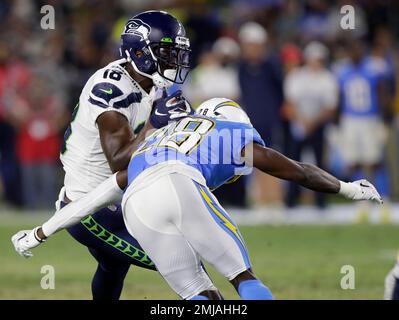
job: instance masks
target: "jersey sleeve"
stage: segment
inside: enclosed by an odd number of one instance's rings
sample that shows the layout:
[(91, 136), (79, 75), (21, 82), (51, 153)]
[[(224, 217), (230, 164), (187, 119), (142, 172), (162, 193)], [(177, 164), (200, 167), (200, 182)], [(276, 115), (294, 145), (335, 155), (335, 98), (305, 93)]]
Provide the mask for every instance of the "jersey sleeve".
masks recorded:
[(257, 130), (250, 125), (246, 125), (240, 124), (233, 129), (232, 143), (231, 148), (231, 162), (235, 167), (236, 175), (242, 175), (250, 173), (252, 169), (252, 163), (245, 163), (242, 159), (241, 153), (245, 146), (251, 143), (258, 144), (265, 146), (265, 142), (261, 137)]
[(103, 74), (99, 73), (95, 78), (88, 97), (88, 101), (91, 107), (90, 112), (93, 121), (95, 125), (98, 117), (105, 112), (112, 111), (120, 113), (126, 117), (130, 123), (133, 115), (130, 107), (134, 103), (139, 103), (142, 99), (142, 94), (137, 90), (132, 91), (132, 86), (130, 85), (126, 76), (116, 72), (118, 71), (112, 71), (120, 76), (113, 79), (104, 79)]

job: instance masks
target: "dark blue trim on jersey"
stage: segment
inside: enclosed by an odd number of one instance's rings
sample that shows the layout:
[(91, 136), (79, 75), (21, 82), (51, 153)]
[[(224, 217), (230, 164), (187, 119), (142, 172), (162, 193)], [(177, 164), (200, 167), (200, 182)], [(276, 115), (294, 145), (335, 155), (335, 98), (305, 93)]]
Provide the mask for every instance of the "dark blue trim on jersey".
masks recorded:
[(113, 107), (118, 109), (119, 108), (127, 108), (133, 103), (140, 103), (142, 99), (142, 94), (139, 92), (135, 92), (131, 93), (124, 99), (117, 101), (113, 103)]
[(90, 93), (94, 96), (102, 99), (109, 103), (110, 100), (123, 95), (123, 93), (118, 87), (113, 84), (105, 82), (103, 82), (95, 85)]
[(92, 98), (90, 96), (88, 101), (92, 104), (102, 108), (107, 108), (110, 106), (103, 103), (100, 101), (95, 100)]

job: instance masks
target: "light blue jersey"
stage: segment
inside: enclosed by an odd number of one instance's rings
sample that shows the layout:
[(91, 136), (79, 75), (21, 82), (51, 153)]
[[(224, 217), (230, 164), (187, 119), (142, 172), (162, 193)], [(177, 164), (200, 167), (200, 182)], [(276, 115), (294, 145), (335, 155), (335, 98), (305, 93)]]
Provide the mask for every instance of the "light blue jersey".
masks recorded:
[(343, 114), (356, 117), (367, 116), (377, 116), (379, 112), (378, 92), (377, 89), (378, 83), (383, 80), (387, 80), (389, 75), (389, 70), (388, 66), (384, 60), (369, 57), (364, 59), (359, 65), (355, 65), (349, 62), (343, 63), (340, 67), (337, 73), (340, 89), (342, 105), (342, 110)]
[(207, 186), (211, 189), (215, 189), (237, 176), (248, 173), (249, 168), (241, 158), (241, 151), (248, 144), (252, 142), (265, 146), (264, 142), (257, 131), (250, 125), (234, 122), (218, 120), (207, 117), (194, 115), (187, 117), (156, 131), (141, 144), (131, 159), (128, 169), (128, 185), (143, 171), (155, 165), (168, 161), (177, 160), (194, 168), (200, 172), (205, 179)]

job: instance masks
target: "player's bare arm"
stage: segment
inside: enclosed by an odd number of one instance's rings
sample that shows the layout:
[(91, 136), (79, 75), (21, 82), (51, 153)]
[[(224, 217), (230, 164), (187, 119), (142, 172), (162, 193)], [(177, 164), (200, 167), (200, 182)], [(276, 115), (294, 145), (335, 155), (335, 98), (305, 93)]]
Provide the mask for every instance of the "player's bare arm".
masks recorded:
[(270, 148), (266, 148), (258, 144), (253, 144), (253, 162), (255, 167), (264, 172), (271, 175), (284, 180), (289, 180), (297, 183), (309, 189), (316, 191), (328, 193), (338, 193), (340, 186), (339, 180), (334, 177), (325, 171), (314, 165), (295, 161), (287, 157), (275, 150)]
[[(253, 166), (266, 173), (278, 178), (295, 182), (302, 186), (315, 191), (327, 193), (338, 193), (349, 199), (356, 200), (372, 200), (382, 204), (381, 197), (375, 188), (371, 183), (364, 179), (357, 181), (347, 183), (339, 180), (330, 174), (316, 166), (311, 164), (298, 162), (288, 158), (277, 151), (270, 148), (266, 148), (258, 144), (252, 144), (251, 146), (247, 146), (243, 151), (244, 158), (253, 156)], [(253, 152), (245, 152), (251, 150), (252, 148)]]
[[(27, 230), (21, 231), (13, 237), (13, 242), (16, 249), (20, 254), (27, 258), (32, 256), (31, 249), (39, 245), (47, 239), (47, 237), (62, 229), (77, 223), (86, 216), (92, 214), (97, 210), (110, 204), (118, 201), (121, 197), (122, 191), (127, 185), (127, 170), (121, 170), (106, 180), (85, 196), (76, 201), (71, 202), (69, 205), (61, 209), (57, 214), (53, 216), (41, 226), (37, 227), (31, 231)], [(132, 153), (136, 150), (138, 145), (145, 139), (146, 135), (154, 129), (148, 121), (137, 137), (130, 145), (130, 149)]]
[[(82, 199), (74, 202), (74, 206), (82, 208), (78, 210), (82, 212), (84, 206), (86, 210), (85, 216), (89, 215), (97, 209), (105, 206), (109, 203), (113, 202), (118, 195), (127, 185), (127, 168), (118, 172), (104, 182), (98, 187)], [(60, 220), (55, 223), (52, 223), (52, 218), (46, 222), (48, 225), (57, 225), (56, 229), (51, 226), (51, 231), (44, 232), (43, 227), (39, 227), (36, 231), (36, 235), (39, 241), (44, 240), (51, 234), (61, 229), (61, 223), (66, 223), (69, 225), (75, 221), (79, 221), (85, 217), (76, 212), (75, 214), (76, 218), (68, 221), (58, 218)], [(132, 153), (136, 150), (138, 146), (145, 138), (149, 134), (155, 129), (149, 121), (148, 121), (138, 135), (133, 140), (126, 149)], [(93, 205), (86, 206), (86, 199), (100, 196), (101, 201), (99, 201), (94, 205), (95, 201), (92, 201)], [(68, 209), (69, 211), (73, 210), (70, 205)], [(65, 216), (71, 217), (73, 215), (69, 214)], [(99, 192), (99, 190), (103, 190), (103, 192)]]
[(97, 122), (102, 148), (113, 173), (125, 169), (133, 152), (134, 133), (126, 118), (120, 113), (114, 111), (110, 111), (102, 114), (98, 117)]
[[(100, 115), (97, 120), (102, 148), (112, 171), (115, 172), (120, 171), (126, 168), (134, 151), (136, 150), (138, 144), (143, 141), (148, 131), (155, 128), (159, 128), (166, 125), (168, 121), (183, 117), (193, 112), (190, 105), (184, 98), (181, 91), (177, 91), (168, 97), (165, 90), (163, 96), (155, 102), (153, 108), (159, 111), (158, 113), (153, 112), (145, 126), (141, 131), (138, 137), (135, 138), (132, 130), (126, 118), (120, 113), (113, 111), (106, 112)], [(169, 116), (161, 116), (166, 114)]]
[[(146, 122), (146, 123), (143, 128), (134, 140), (131, 145), (130, 149), (134, 152), (142, 141), (156, 129), (153, 126), (150, 121)], [(127, 168), (116, 173), (116, 181), (120, 189), (124, 189), (127, 185), (128, 177), (127, 172)]]

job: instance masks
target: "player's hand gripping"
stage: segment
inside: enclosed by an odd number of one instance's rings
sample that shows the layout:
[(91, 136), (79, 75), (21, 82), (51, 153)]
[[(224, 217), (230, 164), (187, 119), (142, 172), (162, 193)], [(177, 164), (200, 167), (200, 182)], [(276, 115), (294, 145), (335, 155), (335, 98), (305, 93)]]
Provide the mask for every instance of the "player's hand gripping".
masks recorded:
[(17, 253), (26, 258), (32, 257), (33, 255), (31, 251), (30, 250), (38, 246), (43, 242), (45, 242), (45, 240), (41, 239), (40, 238), (37, 234), (37, 232), (40, 227), (37, 227), (32, 230), (22, 230), (18, 232), (12, 236), (11, 240)]
[(150, 122), (152, 126), (156, 128), (160, 128), (168, 124), (169, 121), (176, 120), (187, 116), (193, 113), (190, 103), (182, 96), (182, 92), (183, 91), (179, 90), (172, 94), (168, 96), (166, 90), (163, 91), (163, 96), (155, 101), (154, 102), (152, 113), (150, 117)]
[(368, 181), (363, 179), (352, 182), (346, 183), (341, 181), (341, 187), (339, 193), (345, 197), (349, 199), (356, 200), (371, 200), (380, 204), (384, 203), (380, 195), (374, 186)]

